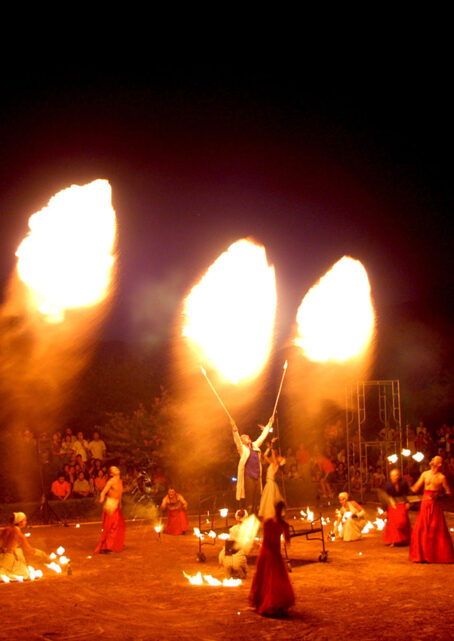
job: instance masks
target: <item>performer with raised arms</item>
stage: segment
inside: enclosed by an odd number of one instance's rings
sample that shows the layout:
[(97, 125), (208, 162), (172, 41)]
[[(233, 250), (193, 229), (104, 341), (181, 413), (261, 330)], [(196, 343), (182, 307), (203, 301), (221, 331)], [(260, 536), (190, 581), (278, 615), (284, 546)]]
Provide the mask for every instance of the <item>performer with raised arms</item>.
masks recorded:
[(250, 514), (255, 513), (259, 503), (262, 491), (262, 471), (260, 447), (266, 439), (273, 424), (274, 420), (274, 413), (261, 433), (261, 435), (253, 442), (248, 434), (239, 435), (238, 427), (235, 422), (231, 419), (233, 438), (240, 457), (237, 473), (236, 498), (238, 502), (243, 502)]

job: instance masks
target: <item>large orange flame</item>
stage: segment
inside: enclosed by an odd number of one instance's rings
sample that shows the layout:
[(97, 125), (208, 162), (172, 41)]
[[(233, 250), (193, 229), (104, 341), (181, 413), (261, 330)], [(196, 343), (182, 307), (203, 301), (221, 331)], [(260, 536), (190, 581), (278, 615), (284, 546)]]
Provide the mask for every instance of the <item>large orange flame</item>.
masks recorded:
[(273, 340), (276, 305), (276, 290), (274, 268), (268, 264), (264, 247), (244, 239), (233, 244), (213, 263), (199, 283), (194, 287), (185, 301), (183, 335), (192, 340), (192, 344), (198, 349), (200, 361), (209, 363), (228, 380), (235, 383), (257, 376), (263, 368), (269, 356)]
[(111, 204), (111, 187), (107, 181), (99, 179), (84, 186), (74, 185), (57, 193), (42, 210), (32, 215), (29, 220), (30, 231), (17, 249), (19, 277), (28, 286), (37, 308), (51, 320), (62, 321), (66, 309), (93, 305), (103, 300), (107, 295), (114, 260), (113, 253), (116, 231), (115, 213)]
[(304, 298), (297, 313), (298, 333), (295, 343), (301, 347), (310, 360), (323, 362), (330, 361), (341, 362), (364, 353), (370, 343), (374, 333), (375, 317), (371, 296), (371, 289), (366, 271), (360, 262), (349, 257), (343, 257), (309, 291)]

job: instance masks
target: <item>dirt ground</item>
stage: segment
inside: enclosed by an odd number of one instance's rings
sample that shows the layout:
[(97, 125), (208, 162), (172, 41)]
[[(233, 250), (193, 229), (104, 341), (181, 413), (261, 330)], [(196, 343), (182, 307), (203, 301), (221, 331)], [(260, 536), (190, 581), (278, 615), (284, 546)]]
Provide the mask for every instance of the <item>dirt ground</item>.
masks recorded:
[[(454, 638), (453, 578), (454, 566), (414, 564), (408, 560), (408, 548), (387, 548), (382, 545), (380, 532), (372, 532), (356, 543), (327, 542), (328, 563), (318, 562), (322, 542), (293, 538), (290, 553), (294, 568), (290, 575), (296, 594), (296, 604), (287, 620), (279, 620), (260, 617), (248, 606), (248, 595), (256, 557), (250, 559), (248, 578), (241, 586), (234, 588), (190, 585), (182, 572), (194, 574), (198, 571), (223, 579), (217, 560), (220, 544), (203, 547), (207, 562), (197, 563), (198, 540), (192, 535), (174, 537), (163, 535), (160, 540), (150, 524), (128, 523), (126, 545), (123, 553), (108, 555), (92, 555), (100, 533), (100, 524), (83, 524), (79, 527), (44, 526), (32, 528), (30, 543), (49, 552), (62, 545), (71, 559), (72, 576), (47, 575), (35, 582), (0, 584), (0, 640), (17, 641), (52, 639), (56, 641), (95, 639), (138, 641), (243, 639), (252, 641), (263, 640), (388, 639), (438, 640)], [(454, 518), (450, 514), (447, 518), (449, 527), (454, 527)]]

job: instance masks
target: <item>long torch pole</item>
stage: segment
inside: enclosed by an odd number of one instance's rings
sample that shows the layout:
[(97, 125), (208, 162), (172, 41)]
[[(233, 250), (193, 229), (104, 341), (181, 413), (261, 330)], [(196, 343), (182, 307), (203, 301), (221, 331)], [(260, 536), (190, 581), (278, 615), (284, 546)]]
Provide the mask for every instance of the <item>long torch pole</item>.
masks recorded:
[(228, 411), (222, 400), (216, 390), (214, 386), (210, 380), (204, 368), (201, 366), (200, 368), (202, 372), (217, 399), (227, 415), (230, 421), (230, 422), (234, 422), (232, 417)]
[(272, 415), (273, 419), (274, 418), (276, 413), (279, 400), (282, 389), (283, 384), (287, 369), (288, 365), (288, 361), (286, 360), (283, 367), (283, 371), (277, 396), (276, 399)]

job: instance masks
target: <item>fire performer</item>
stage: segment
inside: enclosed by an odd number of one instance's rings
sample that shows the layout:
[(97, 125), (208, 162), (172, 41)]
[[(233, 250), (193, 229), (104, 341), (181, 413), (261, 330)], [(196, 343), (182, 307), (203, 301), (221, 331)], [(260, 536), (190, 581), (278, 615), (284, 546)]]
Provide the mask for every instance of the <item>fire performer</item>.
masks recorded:
[(249, 598), (251, 603), (259, 614), (274, 617), (285, 616), (288, 610), (295, 602), (294, 591), (289, 579), (287, 568), (281, 554), (281, 535), (283, 534), (288, 545), (290, 541), (289, 527), (283, 517), (285, 513), (285, 503), (281, 500), (276, 506), (274, 518), (267, 519), (264, 523), (262, 544), (257, 562), (256, 571), (252, 583)]
[(238, 509), (235, 514), (236, 524), (229, 529), (229, 539), (225, 541), (225, 546), (221, 551), (218, 558), (219, 564), (223, 566), (225, 570), (226, 578), (230, 578), (237, 576), (241, 579), (245, 579), (247, 575), (247, 556), (246, 551), (241, 542), (241, 525), (248, 516), (247, 510), (242, 509)]
[(441, 471), (443, 461), (440, 456), (435, 456), (430, 463), (430, 470), (423, 472), (418, 480), (410, 489), (416, 493), (424, 485), (424, 492), (419, 512), (412, 533), (410, 547), (410, 560), (414, 562), (445, 563), (454, 563), (454, 549), (449, 531), (447, 527), (442, 508), (439, 501), (444, 492), (448, 495), (452, 495), (445, 476)]
[(387, 509), (387, 520), (384, 529), (383, 541), (385, 545), (393, 546), (396, 545), (408, 544), (411, 536), (411, 526), (408, 516), (408, 512), (410, 505), (406, 498), (410, 492), (407, 481), (401, 478), (400, 472), (397, 468), (390, 471), (390, 479), (385, 485), (384, 490), (389, 499)]
[(0, 533), (0, 574), (5, 574), (8, 578), (13, 579), (20, 577), (27, 579), (31, 576), (27, 565), (26, 557), (34, 557), (44, 563), (49, 563), (50, 559), (46, 553), (39, 549), (31, 547), (22, 531), (27, 524), (27, 518), (24, 512), (14, 512), (10, 520), (10, 525), (4, 528)]
[(164, 532), (173, 535), (181, 535), (186, 533), (189, 528), (187, 514), (186, 512), (188, 504), (182, 495), (176, 492), (173, 487), (169, 487), (167, 495), (164, 498), (161, 504), (161, 511), (163, 512), (167, 510), (167, 523)]
[(250, 514), (255, 513), (262, 491), (262, 471), (260, 451), (260, 447), (266, 439), (274, 421), (275, 414), (273, 413), (267, 424), (263, 429), (262, 434), (253, 442), (248, 434), (243, 434), (239, 437), (238, 427), (232, 418), (231, 421), (233, 438), (240, 457), (237, 473), (236, 500), (244, 503)]
[(365, 516), (365, 512), (362, 506), (357, 502), (353, 500), (349, 500), (349, 496), (347, 492), (341, 492), (338, 496), (341, 506), (340, 510), (336, 511), (338, 517), (334, 525), (334, 531), (339, 534), (340, 538), (347, 542), (358, 541), (362, 536), (362, 530), (366, 524)]
[[(274, 446), (276, 438), (272, 440), (272, 446), (266, 450), (264, 457), (268, 464), (265, 486), (261, 498), (259, 511), (258, 515), (265, 520), (269, 518), (273, 518), (275, 514), (275, 506), (283, 499), (278, 486), (275, 480), (275, 477), (281, 466), (285, 465), (285, 458), (279, 454), (278, 449)], [(270, 448), (271, 450), (271, 458), (269, 458)]]
[(126, 530), (125, 521), (121, 509), (121, 502), (123, 490), (123, 484), (120, 475), (119, 467), (112, 466), (108, 469), (110, 477), (101, 493), (99, 501), (103, 504), (103, 528), (100, 542), (95, 550), (95, 553), (108, 553), (113, 551), (118, 552), (122, 551), (124, 546), (125, 528)]

